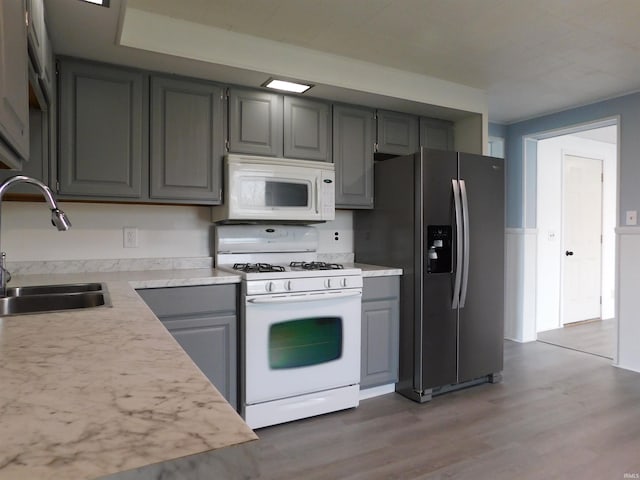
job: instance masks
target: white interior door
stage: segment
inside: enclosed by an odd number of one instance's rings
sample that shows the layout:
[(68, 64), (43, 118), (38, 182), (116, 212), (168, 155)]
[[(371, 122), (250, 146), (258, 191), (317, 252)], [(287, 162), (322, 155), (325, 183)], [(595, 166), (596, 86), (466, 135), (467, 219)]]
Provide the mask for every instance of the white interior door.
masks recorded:
[(602, 160), (565, 154), (563, 162), (563, 240), (562, 323), (564, 324), (597, 318), (601, 318), (601, 266), (602, 218), (602, 193), (603, 169)]

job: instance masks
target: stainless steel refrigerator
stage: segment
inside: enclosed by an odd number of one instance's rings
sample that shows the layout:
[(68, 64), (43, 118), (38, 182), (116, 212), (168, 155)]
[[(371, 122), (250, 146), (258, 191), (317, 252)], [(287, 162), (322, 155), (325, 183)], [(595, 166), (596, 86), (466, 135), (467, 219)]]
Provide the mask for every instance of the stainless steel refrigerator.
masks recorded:
[(502, 159), (448, 151), (423, 149), (416, 154), (374, 162), (374, 209), (358, 211), (354, 217), (355, 258), (357, 262), (401, 267), (404, 271), (401, 282), (399, 379), (395, 391), (419, 402), (429, 401), (433, 395), (487, 381), (492, 382), (500, 381), (503, 362), (504, 298), (504, 237), (505, 233), (504, 182), (504, 163)]

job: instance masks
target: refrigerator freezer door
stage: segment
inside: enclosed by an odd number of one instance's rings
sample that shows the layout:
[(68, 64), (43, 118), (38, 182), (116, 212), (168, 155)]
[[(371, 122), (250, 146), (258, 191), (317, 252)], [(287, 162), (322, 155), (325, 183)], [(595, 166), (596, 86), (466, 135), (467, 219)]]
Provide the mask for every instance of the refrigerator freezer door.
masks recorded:
[(460, 153), (459, 158), (460, 180), (465, 182), (468, 205), (468, 224), (469, 246), (467, 256), (469, 261), (466, 300), (464, 307), (459, 309), (459, 352), (458, 381), (463, 382), (501, 371), (503, 364), (504, 294), (504, 237), (505, 233), (504, 206), (504, 163), (502, 159)]
[[(422, 316), (417, 315), (413, 321), (422, 325), (421, 359), (421, 378), (416, 379), (416, 390), (425, 390), (457, 382), (457, 309), (452, 307), (454, 284), (454, 272), (440, 273), (427, 273), (428, 255), (419, 256), (419, 251), (414, 254), (424, 263), (420, 273), (423, 282), (416, 281), (417, 285), (422, 284), (422, 289), (415, 292), (422, 306)], [(454, 200), (452, 182), (458, 175), (457, 156), (455, 152), (423, 149), (417, 157), (420, 161), (420, 176), (422, 193), (421, 204), (420, 229), (424, 232), (423, 241), (428, 237), (427, 232), (429, 225), (451, 225), (453, 234), (452, 245), (458, 244), (458, 236), (455, 232)], [(459, 264), (458, 252), (454, 249), (451, 261), (453, 265)]]

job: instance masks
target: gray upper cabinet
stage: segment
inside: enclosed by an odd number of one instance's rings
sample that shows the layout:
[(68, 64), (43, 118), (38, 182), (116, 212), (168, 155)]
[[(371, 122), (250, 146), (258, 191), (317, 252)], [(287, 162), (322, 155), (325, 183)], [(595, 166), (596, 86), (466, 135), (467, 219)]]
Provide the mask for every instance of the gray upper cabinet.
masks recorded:
[(231, 88), (229, 92), (229, 151), (235, 153), (243, 153), (268, 156), (283, 156), (283, 96), (266, 92)]
[(41, 74), (44, 67), (45, 51), (45, 43), (47, 40), (45, 37), (44, 9), (44, 4), (43, 0), (26, 0), (27, 19), (28, 29), (28, 48), (36, 73)]
[(221, 200), (222, 157), (224, 152), (223, 129), (223, 92), (218, 86), (208, 83), (165, 77), (151, 77), (150, 132), (150, 195), (151, 199), (180, 200), (202, 204), (219, 204)]
[(59, 136), (59, 192), (62, 197), (93, 197), (126, 200), (144, 198), (149, 194), (143, 183), (148, 167), (148, 95), (147, 76), (142, 72), (93, 63), (65, 60), (60, 62), (60, 76), (59, 107), (60, 113)]
[(55, 92), (54, 84), (55, 74), (55, 65), (54, 54), (49, 35), (45, 26), (44, 33), (43, 65), (40, 77), (40, 82), (43, 91), (50, 103), (54, 102)]
[[(24, 163), (21, 171), (9, 170), (0, 170), (0, 181), (3, 181), (12, 176), (19, 175), (26, 175), (37, 179), (49, 185), (49, 153), (50, 149), (49, 126), (49, 112), (33, 108), (29, 110), (30, 122), (30, 157), (29, 161)], [(17, 184), (8, 193), (9, 196), (21, 195), (32, 195), (41, 196), (39, 192), (34, 186), (27, 184)]]
[(382, 153), (396, 155), (408, 155), (416, 152), (419, 148), (419, 124), (417, 116), (395, 112), (380, 110), (377, 113), (377, 146), (376, 151)]
[(331, 161), (331, 150), (330, 105), (326, 103), (302, 98), (285, 96), (284, 101), (284, 157), (321, 161)]
[(363, 278), (362, 316), (361, 341), (361, 375), (360, 388), (366, 388), (398, 382), (399, 346), (399, 276), (394, 276)]
[(454, 150), (454, 131), (453, 122), (443, 120), (421, 117), (420, 120), (420, 146), (427, 148), (431, 148), (445, 150)]
[(237, 293), (236, 284), (231, 285), (212, 285), (147, 289), (137, 290), (139, 294), (195, 363), (233, 407), (237, 409)]
[(20, 168), (22, 161), (29, 158), (28, 67), (27, 29), (25, 21), (25, 5), (24, 0), (3, 0), (0, 4), (0, 162), (10, 168)]
[(374, 110), (358, 107), (339, 105), (334, 105), (333, 112), (333, 158), (336, 174), (336, 207), (349, 208), (373, 208), (373, 156), (374, 134)]

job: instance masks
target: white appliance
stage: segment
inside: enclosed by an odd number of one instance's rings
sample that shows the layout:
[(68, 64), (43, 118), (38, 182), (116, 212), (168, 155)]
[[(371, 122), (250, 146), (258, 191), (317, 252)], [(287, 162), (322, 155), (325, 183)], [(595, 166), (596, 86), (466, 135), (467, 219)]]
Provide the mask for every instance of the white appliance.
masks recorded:
[(302, 160), (229, 154), (225, 157), (224, 176), (224, 205), (212, 207), (212, 218), (213, 222), (228, 223), (254, 221), (281, 222), (279, 221), (317, 222), (333, 220), (335, 215), (335, 168), (332, 163)]
[(359, 400), (362, 276), (360, 269), (344, 267), (340, 265), (314, 262), (318, 240), (316, 228), (307, 226), (228, 225), (216, 227), (216, 264), (218, 268), (241, 273), (242, 279), (240, 338), (241, 391), (240, 396), (241, 413), (251, 428), (258, 428), (358, 406)]

